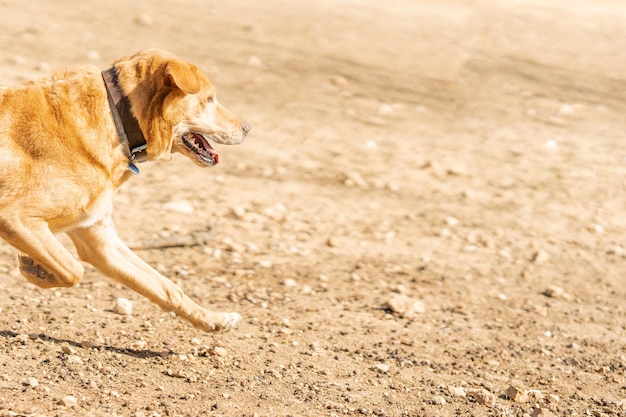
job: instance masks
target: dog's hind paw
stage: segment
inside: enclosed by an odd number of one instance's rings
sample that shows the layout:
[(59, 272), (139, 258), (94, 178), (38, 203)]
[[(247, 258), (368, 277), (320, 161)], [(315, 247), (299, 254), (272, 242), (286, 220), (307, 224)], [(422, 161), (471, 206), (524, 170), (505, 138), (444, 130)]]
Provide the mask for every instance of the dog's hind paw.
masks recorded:
[(31, 282), (41, 287), (45, 288), (49, 286), (47, 282), (51, 280), (54, 281), (55, 279), (54, 275), (50, 274), (45, 268), (36, 262), (28, 256), (20, 254), (18, 255), (18, 259), (20, 266), (20, 272)]
[(79, 269), (77, 274), (69, 279), (58, 274), (52, 272), (29, 256), (20, 252), (18, 256), (19, 267), (20, 271), (25, 278), (32, 283), (42, 288), (67, 287), (73, 286), (79, 281), (82, 274), (82, 267)]

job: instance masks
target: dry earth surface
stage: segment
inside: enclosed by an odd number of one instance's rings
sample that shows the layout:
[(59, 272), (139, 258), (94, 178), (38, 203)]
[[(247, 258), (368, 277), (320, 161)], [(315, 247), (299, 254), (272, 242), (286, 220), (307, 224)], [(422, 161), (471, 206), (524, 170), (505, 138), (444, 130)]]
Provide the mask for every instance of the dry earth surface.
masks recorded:
[[(626, 140), (626, 47), (626, 5), (619, 1), (502, 1), (322, 0), (314, 2), (270, 0), (264, 2), (73, 0), (14, 2), (0, 0), (0, 82), (7, 85), (42, 76), (62, 67), (90, 63), (105, 69), (111, 60), (145, 47), (161, 47), (199, 64), (217, 83), (222, 103), (251, 122), (253, 129), (243, 146), (219, 148), (221, 165), (203, 171), (177, 155), (170, 163), (148, 164), (116, 197), (116, 223), (125, 241), (134, 242), (210, 231), (206, 245), (138, 250), (139, 254), (207, 307), (241, 313), (245, 320), (231, 333), (217, 335), (201, 333), (91, 269), (76, 289), (38, 290), (19, 275), (14, 249), (0, 242), (0, 416), (453, 416), (626, 415)], [(116, 299), (123, 297), (134, 303), (131, 316), (115, 314)]]

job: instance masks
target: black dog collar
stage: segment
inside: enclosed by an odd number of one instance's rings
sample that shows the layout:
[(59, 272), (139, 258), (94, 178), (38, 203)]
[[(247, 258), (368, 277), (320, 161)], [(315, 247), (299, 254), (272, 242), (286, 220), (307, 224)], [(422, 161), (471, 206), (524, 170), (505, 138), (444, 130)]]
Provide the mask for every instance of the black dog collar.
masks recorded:
[(131, 104), (127, 96), (124, 95), (118, 83), (118, 73), (115, 66), (102, 72), (102, 74), (113, 118), (117, 129), (120, 142), (129, 161), (129, 168), (134, 174), (139, 174), (139, 170), (134, 162), (145, 162), (147, 159), (147, 144), (137, 120), (132, 113)]

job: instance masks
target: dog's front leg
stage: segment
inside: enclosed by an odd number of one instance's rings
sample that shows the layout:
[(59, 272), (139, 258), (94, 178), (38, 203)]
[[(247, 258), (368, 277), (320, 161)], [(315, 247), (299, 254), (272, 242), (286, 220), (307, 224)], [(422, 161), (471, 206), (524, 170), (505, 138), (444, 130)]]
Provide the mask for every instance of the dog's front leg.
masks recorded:
[(211, 311), (201, 307), (184, 294), (181, 288), (160, 274), (137, 256), (123, 243), (117, 234), (111, 218), (109, 217), (88, 228), (79, 228), (68, 233), (75, 245), (81, 259), (91, 264), (101, 272), (149, 299), (166, 311), (172, 311), (186, 320), (196, 327), (206, 331), (213, 332), (229, 330), (235, 327), (241, 316), (236, 313)]

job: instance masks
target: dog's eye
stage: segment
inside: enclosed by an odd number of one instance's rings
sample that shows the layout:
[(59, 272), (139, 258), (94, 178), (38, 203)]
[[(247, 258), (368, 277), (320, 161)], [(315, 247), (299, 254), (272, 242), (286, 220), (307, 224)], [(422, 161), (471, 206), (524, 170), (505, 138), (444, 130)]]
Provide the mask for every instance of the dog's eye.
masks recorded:
[(214, 99), (214, 96), (210, 96), (207, 98), (207, 102), (209, 103), (213, 103)]

